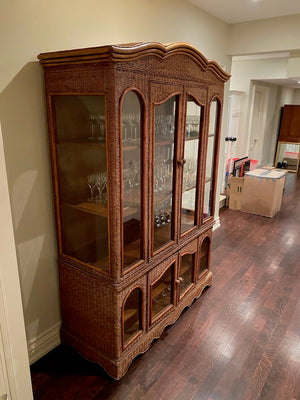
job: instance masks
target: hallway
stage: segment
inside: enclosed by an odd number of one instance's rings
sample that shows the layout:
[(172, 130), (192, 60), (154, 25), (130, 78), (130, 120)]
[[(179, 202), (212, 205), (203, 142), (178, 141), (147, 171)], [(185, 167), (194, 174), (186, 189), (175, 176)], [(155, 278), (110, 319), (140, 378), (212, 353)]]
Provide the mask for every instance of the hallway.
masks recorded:
[(117, 382), (108, 377), (102, 368), (83, 359), (73, 350), (60, 346), (34, 364), (31, 369), (35, 400), (105, 400), (273, 400), (300, 400), (300, 299), (300, 177), (289, 173), (281, 211), (272, 219), (266, 218), (227, 209), (221, 213), (221, 228), (214, 232), (211, 268), (213, 275), (213, 285), (188, 309), (175, 324), (165, 330), (160, 340), (155, 341), (149, 351), (135, 360), (122, 380)]

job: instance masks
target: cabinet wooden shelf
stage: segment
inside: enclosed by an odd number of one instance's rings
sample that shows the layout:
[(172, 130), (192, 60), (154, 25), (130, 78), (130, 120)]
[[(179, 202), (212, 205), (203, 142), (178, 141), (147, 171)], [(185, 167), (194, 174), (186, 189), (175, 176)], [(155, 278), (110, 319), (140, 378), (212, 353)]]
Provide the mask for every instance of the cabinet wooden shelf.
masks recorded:
[[(70, 207), (75, 209), (81, 211), (88, 213), (106, 218), (108, 217), (108, 210), (107, 205), (100, 204), (91, 202), (82, 202), (84, 203), (74, 204), (76, 205), (70, 204), (66, 204), (67, 207)], [(135, 214), (136, 213), (136, 209), (128, 206), (123, 208), (123, 216), (124, 220), (129, 220), (131, 216)]]
[[(164, 328), (174, 322), (186, 306), (190, 305), (212, 281), (212, 275), (208, 268), (214, 209), (224, 84), (230, 76), (215, 62), (207, 60), (196, 48), (184, 43), (163, 45), (159, 43), (140, 43), (122, 46), (116, 45), (40, 54), (38, 58), (44, 68), (47, 105), (48, 111), (58, 244), (58, 260), (62, 315), (61, 341), (74, 347), (87, 358), (99, 363), (114, 379), (119, 379), (125, 374), (134, 358), (147, 350), (154, 339), (160, 336)], [(200, 260), (205, 260), (207, 273), (199, 274)], [(96, 194), (107, 203), (89, 202)], [(213, 135), (209, 135), (208, 126), (214, 127)]]

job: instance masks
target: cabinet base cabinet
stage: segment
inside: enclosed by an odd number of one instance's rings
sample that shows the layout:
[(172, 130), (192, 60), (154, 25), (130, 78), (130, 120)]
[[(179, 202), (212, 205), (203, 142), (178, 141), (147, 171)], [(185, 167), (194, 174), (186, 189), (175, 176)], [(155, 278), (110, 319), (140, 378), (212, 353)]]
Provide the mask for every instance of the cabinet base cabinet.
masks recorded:
[[(149, 317), (149, 305), (144, 303), (145, 312), (143, 316), (142, 328), (129, 343), (124, 345), (123, 331), (121, 327), (122, 319), (122, 302), (124, 295), (120, 292), (119, 297), (108, 287), (97, 287), (97, 283), (94, 278), (64, 263), (60, 263), (60, 279), (62, 291), (62, 323), (61, 338), (63, 344), (74, 347), (79, 353), (90, 361), (100, 364), (111, 377), (117, 380), (121, 379), (127, 371), (134, 358), (148, 350), (153, 340), (159, 338), (166, 327), (174, 323), (178, 319), (185, 308), (191, 306), (194, 300), (200, 297), (204, 289), (212, 285), (212, 274), (209, 270), (201, 278), (180, 300), (176, 306), (174, 305), (168, 309), (148, 327), (147, 321)], [(71, 293), (66, 293), (65, 286), (70, 288), (70, 281), (73, 282)], [(137, 285), (147, 281), (144, 276)], [(106, 304), (108, 301), (112, 304), (110, 311)]]

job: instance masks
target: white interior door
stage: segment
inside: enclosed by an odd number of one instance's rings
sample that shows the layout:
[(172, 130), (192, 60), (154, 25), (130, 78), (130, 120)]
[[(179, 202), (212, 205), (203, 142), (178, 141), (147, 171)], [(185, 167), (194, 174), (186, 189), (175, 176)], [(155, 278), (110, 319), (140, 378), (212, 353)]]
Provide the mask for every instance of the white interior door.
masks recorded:
[(265, 133), (267, 112), (269, 93), (269, 88), (260, 86), (254, 85), (254, 91), (252, 99), (251, 109), (250, 126), (250, 131), (248, 151), (248, 157), (258, 161), (258, 165), (261, 165), (262, 160), (262, 156)]

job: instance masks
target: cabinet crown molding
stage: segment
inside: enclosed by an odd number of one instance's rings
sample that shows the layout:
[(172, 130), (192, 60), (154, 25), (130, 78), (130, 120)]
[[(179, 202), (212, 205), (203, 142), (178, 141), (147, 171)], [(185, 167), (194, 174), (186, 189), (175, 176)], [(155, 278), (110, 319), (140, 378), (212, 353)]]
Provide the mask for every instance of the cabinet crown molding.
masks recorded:
[(196, 47), (184, 42), (161, 43), (157, 42), (147, 42), (145, 43), (140, 42), (115, 45), (110, 45), (77, 49), (52, 52), (42, 53), (37, 56), (43, 66), (48, 66), (78, 62), (96, 62), (103, 61), (116, 63), (122, 61), (132, 61), (142, 57), (153, 56), (163, 59), (179, 54), (183, 54), (192, 58), (205, 71), (212, 71), (222, 82), (226, 82), (231, 77), (216, 61), (207, 59)]

